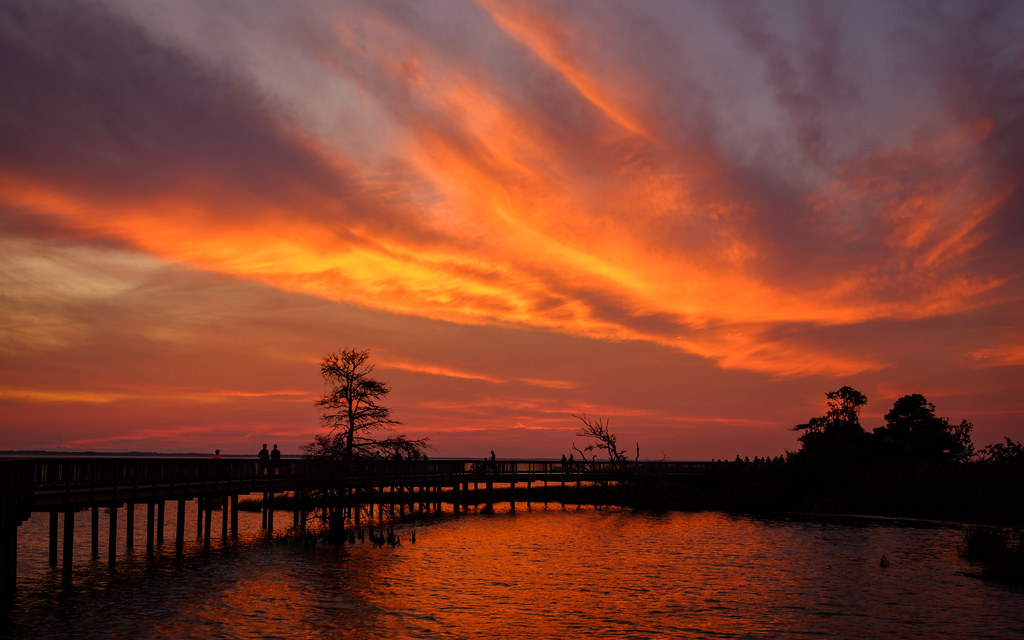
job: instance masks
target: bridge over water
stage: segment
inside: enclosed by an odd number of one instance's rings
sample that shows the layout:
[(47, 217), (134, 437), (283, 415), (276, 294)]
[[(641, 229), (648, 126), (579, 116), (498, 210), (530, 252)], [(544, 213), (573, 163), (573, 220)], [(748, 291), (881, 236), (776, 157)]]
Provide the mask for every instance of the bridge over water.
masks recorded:
[[(0, 459), (0, 592), (9, 597), (14, 591), (17, 573), (18, 527), (33, 513), (49, 513), (49, 557), (51, 565), (57, 565), (59, 541), (63, 541), (62, 568), (65, 581), (72, 578), (75, 512), (91, 509), (92, 557), (99, 557), (100, 509), (107, 509), (108, 565), (116, 565), (120, 510), (125, 518), (123, 546), (130, 550), (134, 544), (135, 505), (146, 505), (146, 547), (148, 555), (163, 540), (166, 503), (176, 503), (175, 546), (180, 554), (185, 540), (185, 504), (193, 499), (198, 502), (197, 534), (210, 541), (213, 510), (221, 511), (221, 536), (238, 535), (239, 496), (257, 494), (263, 495), (263, 527), (273, 532), (274, 496), (284, 493), (304, 496), (313, 491), (342, 487), (337, 466), (314, 460), (281, 459), (268, 467), (253, 459), (154, 458), (74, 457)], [(541, 483), (546, 491), (549, 484), (576, 485), (617, 481), (624, 469), (596, 461), (570, 467), (558, 461), (532, 460), (368, 460), (352, 463), (344, 477), (344, 488), (358, 490), (375, 504), (412, 505), (419, 502), (421, 509), (441, 510), (444, 502), (457, 513), (472, 504), (491, 503), (493, 485), (508, 486), (507, 498), (515, 506), (516, 488)], [(625, 471), (630, 474), (657, 474), (664, 477), (701, 475), (707, 472), (710, 462), (632, 462)], [(293, 513), (295, 526), (305, 523), (304, 507), (296, 507)], [(63, 515), (63, 538), (58, 534)]]

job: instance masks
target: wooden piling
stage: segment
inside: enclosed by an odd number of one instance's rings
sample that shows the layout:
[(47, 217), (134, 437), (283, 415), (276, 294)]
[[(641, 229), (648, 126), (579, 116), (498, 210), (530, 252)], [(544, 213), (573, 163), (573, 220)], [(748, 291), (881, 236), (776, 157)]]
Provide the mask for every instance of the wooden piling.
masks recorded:
[(125, 544), (127, 550), (132, 550), (134, 541), (134, 527), (135, 505), (134, 501), (126, 504), (126, 521)]
[(0, 597), (13, 596), (16, 589), (17, 577), (17, 551), (18, 547), (17, 540), (18, 522), (13, 522), (0, 524)]
[(186, 505), (187, 499), (179, 499), (177, 502), (177, 509), (175, 529), (176, 529), (175, 546), (178, 553), (182, 553), (184, 542), (185, 516)]
[(233, 537), (238, 537), (238, 504), (239, 498), (238, 494), (232, 494), (230, 498), (231, 504), (231, 533)]
[(274, 496), (274, 492), (268, 492), (269, 497), (267, 501), (267, 531), (268, 535), (272, 535), (274, 530), (274, 508), (273, 504)]
[(116, 563), (117, 517), (118, 505), (110, 505), (109, 510), (108, 547), (108, 568), (113, 569)]
[(94, 560), (99, 557), (99, 506), (93, 506), (91, 510), (91, 556)]
[(152, 557), (154, 552), (155, 516), (155, 503), (149, 502), (147, 505), (146, 550), (147, 556)]
[(196, 538), (198, 539), (203, 537), (203, 513), (205, 508), (206, 500), (204, 497), (197, 497), (197, 529)]
[(208, 497), (203, 500), (203, 510), (202, 514), (204, 519), (204, 544), (209, 547), (211, 540), (212, 503)]
[(56, 567), (58, 559), (58, 531), (59, 513), (56, 511), (49, 511), (49, 564)]
[(165, 501), (161, 499), (158, 503), (156, 540), (158, 545), (162, 545), (164, 536), (165, 518)]
[(64, 525), (63, 554), (62, 567), (63, 579), (65, 583), (71, 582), (73, 560), (74, 538), (74, 532), (75, 510), (69, 509), (65, 511)]

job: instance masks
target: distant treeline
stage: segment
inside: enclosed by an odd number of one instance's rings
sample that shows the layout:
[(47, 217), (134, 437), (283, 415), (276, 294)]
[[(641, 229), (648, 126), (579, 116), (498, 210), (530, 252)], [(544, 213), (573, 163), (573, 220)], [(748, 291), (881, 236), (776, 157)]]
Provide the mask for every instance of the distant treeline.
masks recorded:
[(1009, 439), (976, 452), (971, 437), (973, 425), (965, 420), (955, 424), (935, 414), (934, 406), (918, 393), (899, 398), (885, 417), (885, 424), (867, 433), (859, 422), (859, 411), (868, 399), (860, 392), (848, 386), (827, 394), (828, 411), (799, 426), (801, 450), (773, 458), (714, 463), (708, 475), (683, 482), (639, 477), (623, 498), (639, 506), (688, 509), (716, 509), (770, 512), (790, 511), (829, 514), (864, 514), (1024, 524), (1024, 445)]

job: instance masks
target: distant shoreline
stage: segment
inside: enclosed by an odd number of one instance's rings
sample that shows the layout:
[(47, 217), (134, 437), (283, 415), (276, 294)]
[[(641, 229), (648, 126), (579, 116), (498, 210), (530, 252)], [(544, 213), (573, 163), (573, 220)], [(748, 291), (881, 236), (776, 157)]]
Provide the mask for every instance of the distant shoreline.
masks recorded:
[[(73, 451), (65, 452), (59, 452), (38, 450), (9, 450), (0, 452), (0, 458), (43, 458), (66, 457), (113, 457), (136, 458), (212, 458), (213, 454), (209, 452), (179, 452), (171, 453), (134, 451), (124, 452)], [(222, 453), (220, 457), (225, 458), (244, 459), (248, 458), (257, 459), (256, 454), (236, 454)], [(282, 454), (282, 458), (290, 458), (299, 459), (303, 456), (296, 454)]]

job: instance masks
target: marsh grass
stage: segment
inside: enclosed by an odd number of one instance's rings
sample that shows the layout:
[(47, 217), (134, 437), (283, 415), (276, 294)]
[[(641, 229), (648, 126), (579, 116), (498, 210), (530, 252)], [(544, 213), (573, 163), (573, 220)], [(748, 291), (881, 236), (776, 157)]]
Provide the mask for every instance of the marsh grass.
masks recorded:
[(1013, 530), (991, 526), (976, 525), (966, 529), (960, 555), (967, 560), (982, 564), (982, 577), (1006, 583), (1020, 585), (1024, 585), (1024, 530), (1018, 529)]

